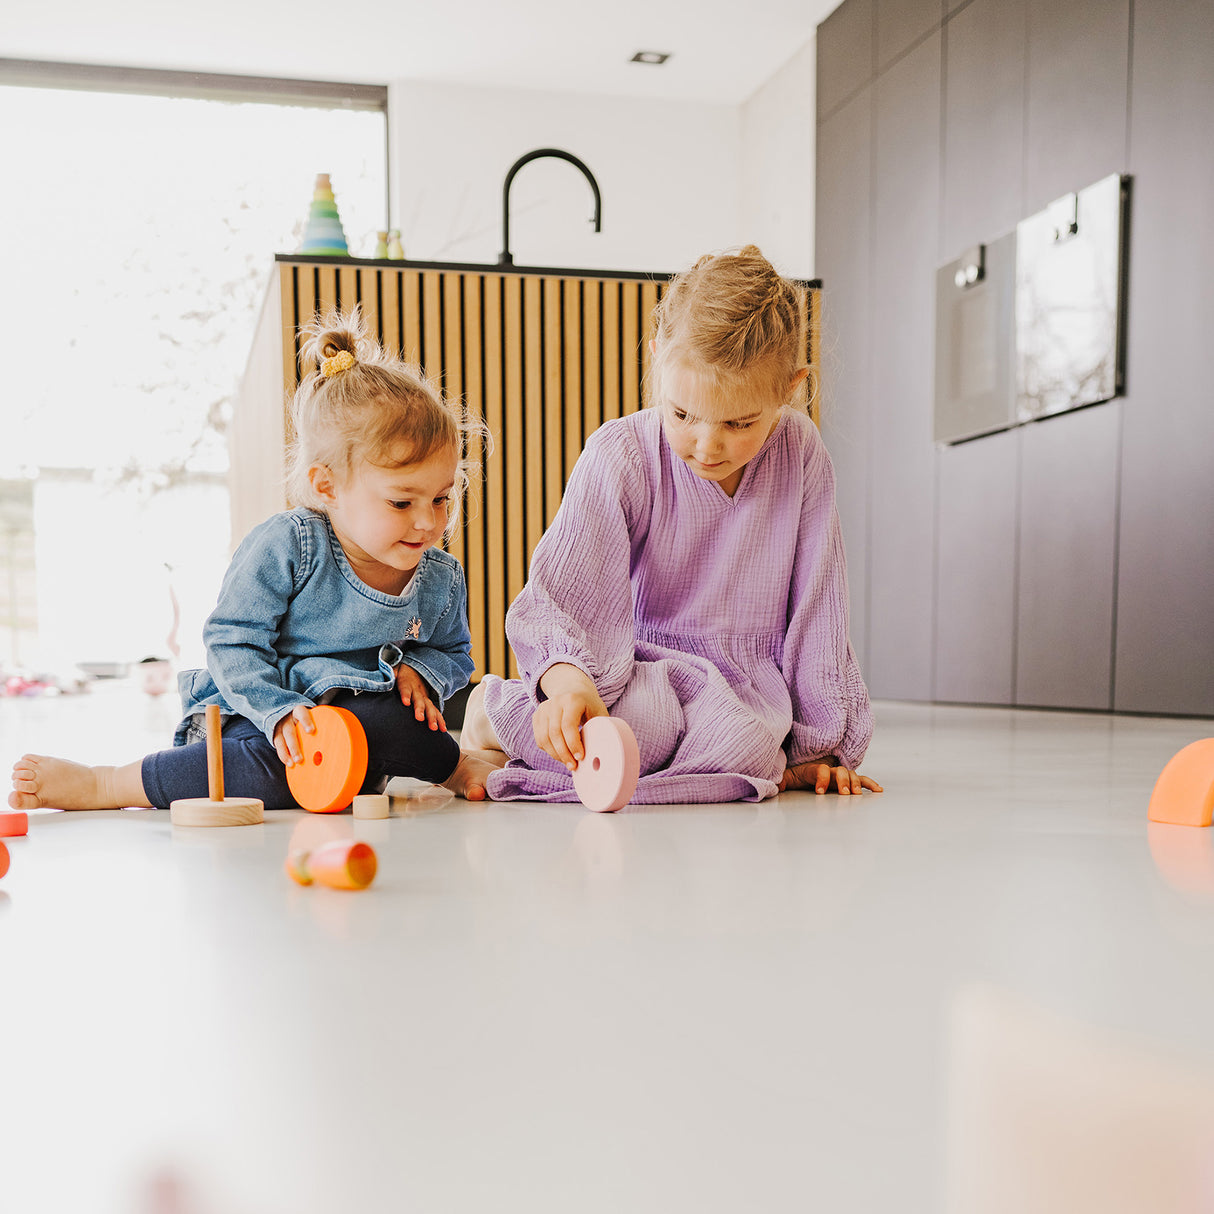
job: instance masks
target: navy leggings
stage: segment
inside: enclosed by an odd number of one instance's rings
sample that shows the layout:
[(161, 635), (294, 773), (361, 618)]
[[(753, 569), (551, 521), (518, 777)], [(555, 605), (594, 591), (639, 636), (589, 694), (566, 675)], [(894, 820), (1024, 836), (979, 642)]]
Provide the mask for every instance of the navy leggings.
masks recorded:
[[(440, 783), (452, 774), (459, 760), (459, 746), (449, 733), (431, 730), (425, 721), (416, 721), (413, 707), (403, 705), (396, 690), (381, 692), (341, 691), (330, 703), (349, 710), (359, 719), (367, 735), (369, 762), (362, 792), (380, 792), (387, 777), (404, 776)], [(298, 808), (287, 783), (285, 766), (261, 730), (246, 718), (235, 716), (227, 718), (223, 733), (224, 784), (227, 795), (260, 799), (267, 809)], [(142, 779), (145, 793), (154, 807), (167, 808), (173, 800), (209, 796), (205, 740), (150, 754), (142, 760)]]

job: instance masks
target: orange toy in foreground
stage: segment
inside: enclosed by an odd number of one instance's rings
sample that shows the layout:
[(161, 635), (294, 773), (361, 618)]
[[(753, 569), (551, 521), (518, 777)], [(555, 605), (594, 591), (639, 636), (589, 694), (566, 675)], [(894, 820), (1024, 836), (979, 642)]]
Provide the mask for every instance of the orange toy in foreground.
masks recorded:
[(1148, 810), (1148, 819), (1158, 822), (1200, 827), (1210, 826), (1214, 815), (1214, 738), (1206, 738), (1184, 746), (1165, 766), (1154, 787)]

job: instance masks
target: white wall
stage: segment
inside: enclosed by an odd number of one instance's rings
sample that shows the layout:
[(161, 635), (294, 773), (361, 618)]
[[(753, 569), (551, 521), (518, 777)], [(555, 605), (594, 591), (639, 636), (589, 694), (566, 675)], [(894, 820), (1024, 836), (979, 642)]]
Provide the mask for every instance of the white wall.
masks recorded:
[[(516, 177), (511, 194), (511, 250), (517, 265), (657, 271), (678, 271), (705, 252), (750, 240), (741, 216), (740, 166), (742, 117), (740, 107), (502, 89), (479, 89), (402, 80), (390, 88), (389, 115), (393, 140), (393, 222), (399, 224), (408, 259), (496, 263), (501, 246), (501, 188), (510, 165), (521, 155), (537, 147), (557, 147), (578, 156), (593, 171), (603, 193), (602, 232), (596, 236), (589, 221), (593, 199), (588, 185), (573, 165), (550, 159), (529, 163)], [(804, 119), (813, 129), (813, 110)]]
[(778, 269), (787, 276), (814, 278), (815, 256), (816, 39), (812, 39), (741, 107), (740, 155), (741, 209), (748, 240), (758, 245)]
[(816, 44), (813, 39), (742, 106), (662, 101), (400, 81), (390, 86), (393, 216), (409, 259), (495, 263), (501, 248), (501, 187), (510, 165), (521, 155), (537, 147), (557, 147), (579, 156), (594, 172), (603, 196), (602, 233), (591, 230), (591, 189), (573, 166), (551, 159), (529, 163), (516, 177), (511, 194), (511, 248), (516, 264), (675, 272), (706, 252), (749, 242), (758, 244), (783, 273), (806, 278), (813, 274)]

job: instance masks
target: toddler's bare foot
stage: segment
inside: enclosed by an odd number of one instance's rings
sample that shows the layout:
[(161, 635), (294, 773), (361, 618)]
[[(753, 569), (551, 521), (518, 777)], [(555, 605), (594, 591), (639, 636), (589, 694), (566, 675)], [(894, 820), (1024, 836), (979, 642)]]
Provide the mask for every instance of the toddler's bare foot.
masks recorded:
[(138, 762), (119, 768), (103, 766), (91, 767), (71, 761), (28, 753), (15, 763), (12, 774), (12, 790), (7, 801), (12, 808), (22, 810), (42, 808), (72, 809), (108, 809), (150, 805), (143, 794)]
[(13, 809), (24, 810), (41, 808), (76, 809), (107, 808), (98, 769), (62, 759), (27, 753), (15, 763), (12, 774), (12, 792), (7, 801)]
[(475, 750), (461, 752), (460, 760), (451, 776), (443, 781), (443, 785), (461, 797), (471, 801), (479, 801), (487, 799), (486, 783), (491, 773), (505, 766), (508, 756), (501, 750)]

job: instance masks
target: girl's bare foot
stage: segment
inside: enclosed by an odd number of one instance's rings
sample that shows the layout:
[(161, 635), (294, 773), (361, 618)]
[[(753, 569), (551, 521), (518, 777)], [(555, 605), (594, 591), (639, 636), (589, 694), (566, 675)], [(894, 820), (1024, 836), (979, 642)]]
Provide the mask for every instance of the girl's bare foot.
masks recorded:
[(509, 758), (502, 750), (484, 750), (462, 751), (456, 769), (442, 784), (460, 797), (472, 801), (481, 801), (487, 799), (486, 782), (492, 772), (505, 766)]
[(73, 809), (108, 809), (151, 805), (143, 793), (139, 763), (130, 764), (120, 768), (101, 766), (91, 767), (70, 761), (46, 756), (27, 754), (15, 763), (12, 774), (12, 790), (7, 801), (12, 809), (25, 810), (42, 808)]

